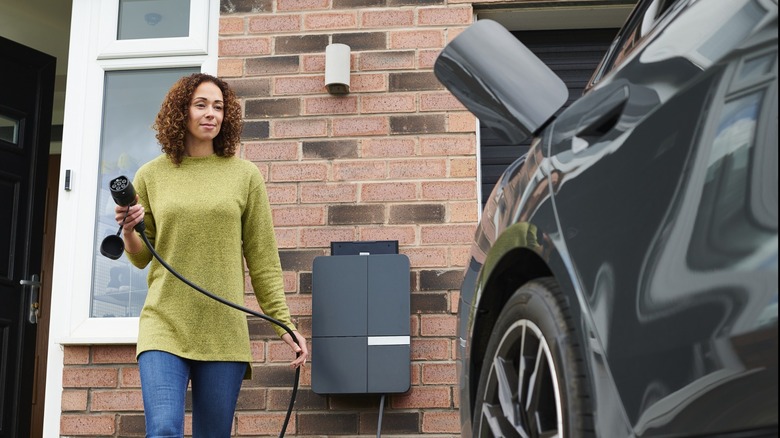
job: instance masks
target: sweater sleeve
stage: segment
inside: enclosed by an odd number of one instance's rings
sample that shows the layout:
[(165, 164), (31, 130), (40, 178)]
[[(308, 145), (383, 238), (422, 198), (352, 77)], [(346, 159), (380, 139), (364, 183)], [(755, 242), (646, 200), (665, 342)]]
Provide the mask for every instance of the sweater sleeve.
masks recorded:
[[(153, 212), (150, 206), (148, 189), (144, 175), (140, 169), (133, 182), (133, 187), (135, 188), (139, 198), (139, 202), (143, 207), (145, 211), (144, 215), (145, 233), (150, 242), (153, 246), (155, 242), (155, 230), (156, 230)], [(144, 268), (149, 264), (153, 257), (149, 249), (144, 244), (138, 253), (133, 253), (125, 252), (129, 261), (135, 266), (140, 269)]]
[[(242, 216), (242, 230), (243, 250), (255, 295), (261, 308), (265, 314), (285, 324), (292, 330), (297, 330), (292, 322), (284, 291), (282, 272), (272, 220), (271, 210), (262, 176), (258, 171), (253, 176), (245, 209)], [(279, 336), (287, 332), (274, 324), (273, 328)]]

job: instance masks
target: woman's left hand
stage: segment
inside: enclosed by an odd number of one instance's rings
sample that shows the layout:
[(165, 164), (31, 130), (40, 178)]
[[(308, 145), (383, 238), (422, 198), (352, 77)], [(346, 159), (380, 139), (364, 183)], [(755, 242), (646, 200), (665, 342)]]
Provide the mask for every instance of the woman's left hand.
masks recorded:
[(296, 359), (289, 364), (293, 368), (299, 368), (305, 364), (309, 354), (305, 339), (298, 331), (293, 331), (299, 343), (295, 342), (288, 332), (282, 336), (282, 340), (288, 344), (297, 355)]

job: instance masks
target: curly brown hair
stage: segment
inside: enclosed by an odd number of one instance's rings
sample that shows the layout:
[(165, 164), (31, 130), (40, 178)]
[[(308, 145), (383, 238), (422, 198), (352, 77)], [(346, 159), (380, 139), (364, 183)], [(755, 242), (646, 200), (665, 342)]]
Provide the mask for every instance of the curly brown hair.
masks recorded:
[(157, 131), (156, 137), (164, 152), (173, 163), (177, 165), (181, 163), (185, 154), (184, 144), (189, 108), (194, 91), (201, 83), (210, 82), (218, 86), (223, 94), (224, 106), (224, 115), (219, 134), (214, 139), (213, 144), (216, 155), (224, 157), (229, 157), (235, 155), (240, 139), (243, 123), (240, 104), (235, 94), (226, 82), (216, 77), (203, 73), (196, 73), (181, 78), (174, 84), (168, 92), (163, 102), (152, 127)]

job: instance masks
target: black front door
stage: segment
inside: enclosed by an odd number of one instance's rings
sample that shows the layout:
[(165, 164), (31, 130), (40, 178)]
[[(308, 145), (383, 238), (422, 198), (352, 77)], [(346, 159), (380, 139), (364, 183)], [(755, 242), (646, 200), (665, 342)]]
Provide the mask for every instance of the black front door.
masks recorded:
[(36, 300), (41, 268), (43, 225), (48, 153), (50, 137), (55, 67), (56, 58), (0, 37), (0, 438), (29, 437), (33, 387), (36, 331), (36, 317), (31, 308)]

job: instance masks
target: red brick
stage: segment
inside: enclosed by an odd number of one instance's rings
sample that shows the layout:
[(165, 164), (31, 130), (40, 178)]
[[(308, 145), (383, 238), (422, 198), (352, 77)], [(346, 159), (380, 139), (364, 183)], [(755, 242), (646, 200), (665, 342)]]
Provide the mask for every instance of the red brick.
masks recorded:
[[(312, 374), (311, 367), (309, 366), (305, 366), (307, 367), (304, 367), (300, 375), (300, 385), (306, 387), (311, 387), (311, 380)], [(310, 352), (311, 354), (311, 349)]]
[(354, 227), (344, 228), (326, 227), (328, 228), (305, 228), (301, 230), (301, 237), (302, 247), (308, 248), (321, 247), (325, 248), (330, 246), (330, 243), (334, 241), (351, 241), (355, 240), (355, 231)]
[(384, 179), (387, 173), (386, 168), (386, 163), (382, 161), (364, 160), (362, 161), (356, 161), (338, 162), (333, 164), (333, 179), (339, 181), (354, 181), (369, 180)]
[(296, 182), (303, 181), (321, 181), (326, 179), (328, 170), (326, 164), (322, 163), (272, 163), (270, 169), (270, 180), (275, 182), (282, 181)]
[[(237, 413), (237, 433), (239, 436), (244, 435), (277, 435), (283, 424), (285, 417), (285, 412), (278, 413)], [(292, 415), (287, 428), (287, 433), (293, 436), (296, 432), (296, 416)]]
[(447, 114), (447, 132), (476, 132), (477, 125), (475, 117), (471, 113), (465, 112), (460, 112), (456, 113)]
[(322, 203), (345, 202), (355, 202), (357, 198), (357, 185), (353, 184), (301, 184), (301, 203)]
[(450, 260), (450, 265), (454, 267), (463, 267), (467, 266), (471, 256), (471, 245), (462, 245), (458, 246), (450, 246), (449, 250), (450, 254), (449, 258)]
[(304, 26), (305, 30), (320, 30), (343, 29), (353, 29), (357, 27), (357, 14), (353, 12), (341, 12), (337, 13), (321, 13), (307, 14), (304, 18)]
[(397, 396), (393, 398), (391, 404), (394, 409), (449, 408), (452, 406), (451, 388), (447, 386), (430, 386), (422, 387), (418, 386), (412, 387), (410, 391), (402, 395)]
[(388, 70), (413, 69), (415, 62), (415, 51), (408, 50), (408, 51), (369, 52), (361, 53), (359, 58), (360, 62), (360, 70), (364, 71), (375, 70)]
[(64, 358), (63, 360), (65, 365), (84, 365), (89, 363), (90, 352), (90, 348), (87, 346), (64, 346)]
[(62, 370), (62, 388), (116, 388), (119, 381), (119, 370), (115, 368), (71, 368), (69, 367)]
[(450, 363), (422, 363), (422, 382), (427, 385), (446, 384), (456, 385), (458, 381), (456, 366), (454, 363), (448, 362)]
[(473, 241), (475, 229), (475, 225), (470, 224), (464, 225), (447, 224), (445, 225), (429, 225), (421, 227), (421, 242), (424, 245), (439, 244), (468, 244)]
[(448, 43), (454, 39), (461, 33), (467, 29), (467, 25), (466, 27), (448, 27), (447, 30), (446, 42)]
[(358, 111), (358, 101), (356, 96), (329, 96), (327, 97), (310, 97), (304, 99), (304, 113), (309, 115), (330, 114), (356, 114)]
[(289, 363), (295, 359), (295, 354), (289, 345), (283, 341), (272, 341), (268, 343), (268, 361), (271, 363)]
[(389, 132), (389, 120), (385, 117), (348, 117), (350, 118), (334, 119), (332, 123), (333, 137), (359, 136), (372, 135), (387, 135)]
[(367, 139), (362, 142), (362, 157), (409, 157), (415, 155), (416, 143), (415, 138), (380, 138), (378, 139)]
[(420, 143), (421, 155), (451, 156), (460, 155), (476, 155), (476, 138), (472, 135), (460, 135), (438, 136), (421, 138)]
[(294, 141), (282, 141), (278, 142), (249, 142), (244, 144), (245, 152), (245, 158), (251, 161), (265, 161), (288, 160), (296, 160), (298, 157), (299, 143)]
[(221, 17), (219, 20), (219, 35), (227, 35), (244, 34), (244, 19), (240, 17)]
[(455, 336), (457, 333), (457, 319), (455, 315), (425, 315), (421, 315), (421, 335), (430, 337), (437, 336)]
[(143, 404), (141, 391), (139, 390), (100, 391), (92, 391), (91, 406), (92, 411), (143, 411)]
[(458, 292), (449, 292), (450, 312), (454, 314), (457, 314), (459, 309), (459, 303), (460, 293)]
[(465, 108), (452, 94), (446, 93), (429, 93), (427, 94), (422, 94), (420, 98), (420, 111), (455, 111), (464, 110)]
[(405, 248), (402, 252), (408, 256), (410, 260), (411, 266), (418, 268), (427, 267), (444, 267), (448, 266), (447, 248), (417, 247), (419, 248)]
[(324, 93), (325, 91), (324, 75), (317, 75), (315, 76), (292, 76), (278, 77), (274, 79), (273, 94), (280, 95), (290, 95), (311, 94)]
[(450, 159), (450, 164), (449, 166), (450, 170), (448, 176), (455, 178), (461, 178), (476, 177), (477, 173), (477, 164), (476, 157), (471, 158), (456, 158)]
[(298, 292), (298, 276), (296, 272), (285, 271), (283, 274), (283, 280), (285, 294), (286, 293)]
[(460, 433), (460, 418), (457, 411), (448, 411), (444, 412), (423, 412), (422, 429), (422, 433), (432, 433), (443, 434), (447, 433), (452, 434), (456, 434)]
[(73, 415), (65, 414), (60, 417), (60, 434), (65, 435), (73, 435), (82, 436), (87, 435), (110, 436), (114, 434), (116, 430), (115, 419), (115, 414), (99, 415)]
[(115, 363), (119, 364), (124, 363), (136, 363), (136, 345), (118, 345), (112, 346), (92, 346), (92, 359), (94, 364), (111, 364)]
[(261, 163), (255, 162), (254, 164), (257, 166), (262, 176), (264, 181), (268, 181), (269, 180), (268, 176), (269, 172), (269, 165), (266, 163)]
[(428, 49), (424, 50), (418, 50), (418, 69), (431, 69), (435, 66), (435, 62), (441, 52), (441, 49)]
[(139, 370), (137, 366), (131, 367), (122, 367), (120, 370), (120, 387), (135, 388), (140, 388), (140, 374)]
[(413, 245), (416, 241), (415, 231), (413, 226), (382, 226), (380, 227), (361, 227), (359, 230), (359, 235), (361, 240), (371, 241), (392, 240), (398, 240), (400, 245)]
[[(419, 337), (419, 315), (410, 315), (410, 332), (411, 336), (415, 337)], [(412, 290), (416, 290), (414, 286), (412, 286)]]
[(295, 120), (274, 120), (272, 123), (272, 131), (277, 138), (293, 138), (316, 137), (323, 137), (327, 135), (327, 121), (320, 119), (297, 119)]
[(296, 248), (299, 243), (299, 230), (292, 228), (283, 228), (275, 227), (275, 234), (278, 248)]
[(363, 113), (391, 113), (416, 112), (416, 96), (413, 94), (391, 94), (389, 95), (367, 95), (362, 97), (361, 102), (361, 109)]
[(253, 362), (262, 363), (260, 362), (265, 362), (265, 349), (266, 341), (260, 341), (254, 340), (250, 341), (250, 345), (252, 357)]
[(443, 159), (411, 159), (409, 160), (396, 160), (388, 162), (388, 177), (394, 179), (422, 179), (441, 178), (446, 176), (447, 170), (447, 162)]
[(422, 197), (426, 200), (451, 200), (455, 199), (459, 200), (476, 199), (476, 181), (459, 181), (426, 181), (422, 182)]
[(87, 408), (88, 394), (88, 390), (65, 390), (62, 392), (61, 403), (61, 409), (63, 412), (74, 411), (85, 411)]
[(304, 11), (316, 9), (325, 9), (329, 6), (330, 0), (277, 0), (277, 11)]
[(435, 26), (454, 25), (467, 25), (471, 23), (473, 19), (472, 7), (459, 7), (447, 6), (443, 7), (420, 8), (418, 12), (418, 24), (424, 26), (431, 25)]
[(291, 315), (296, 317), (303, 316), (311, 316), (312, 313), (311, 308), (311, 295), (291, 295), (286, 298), (290, 311)]
[(367, 183), (362, 185), (360, 195), (361, 202), (382, 202), (415, 200), (417, 197), (417, 183), (381, 182), (383, 183)]
[(243, 59), (234, 59), (220, 58), (218, 61), (218, 76), (223, 78), (234, 77), (239, 77), (243, 75), (243, 69), (244, 63)]
[(405, 10), (390, 10), (371, 10), (361, 13), (361, 28), (368, 28), (411, 27), (414, 25), (414, 11), (409, 9)]
[(410, 376), (410, 381), (411, 385), (417, 386), (421, 385), (421, 365), (419, 364), (413, 364), (411, 365)]
[(384, 73), (378, 73), (376, 74), (353, 74), (351, 78), (350, 89), (351, 91), (356, 93), (377, 92), (388, 91), (388, 76)]
[[(325, 58), (324, 54), (308, 54), (301, 56), (302, 71), (310, 73), (324, 72), (325, 68)], [(354, 62), (350, 65), (355, 65)]]
[(249, 33), (271, 33), (276, 34), (286, 32), (293, 32), (301, 30), (301, 16), (294, 14), (283, 15), (277, 14), (273, 14), (271, 15), (259, 15), (250, 17), (248, 24)]
[(274, 225), (279, 227), (290, 226), (300, 226), (325, 225), (325, 211), (323, 207), (312, 207), (290, 206), (279, 207), (273, 206), (272, 213)]
[(297, 202), (297, 186), (290, 184), (268, 184), (266, 189), (270, 203), (275, 205), (282, 204), (289, 204)]
[(447, 204), (448, 218), (450, 223), (467, 222), (471, 222), (476, 223), (480, 207), (476, 200), (471, 201), (457, 202), (452, 202)]
[(267, 55), (271, 53), (271, 42), (269, 38), (237, 38), (227, 39), (223, 38), (219, 40), (219, 56), (239, 56), (262, 55)]
[(449, 339), (439, 338), (430, 338), (426, 339), (416, 338), (412, 338), (411, 343), (411, 360), (416, 361), (447, 360), (451, 359), (451, 344)]
[(390, 48), (395, 49), (409, 49), (432, 48), (440, 48), (444, 46), (444, 35), (442, 30), (414, 30), (412, 31), (394, 31), (390, 32)]

